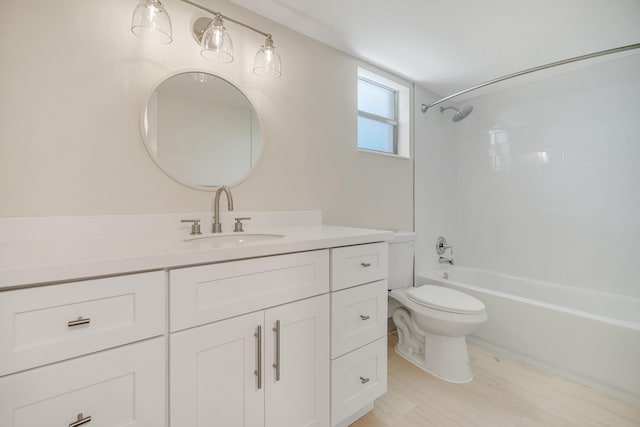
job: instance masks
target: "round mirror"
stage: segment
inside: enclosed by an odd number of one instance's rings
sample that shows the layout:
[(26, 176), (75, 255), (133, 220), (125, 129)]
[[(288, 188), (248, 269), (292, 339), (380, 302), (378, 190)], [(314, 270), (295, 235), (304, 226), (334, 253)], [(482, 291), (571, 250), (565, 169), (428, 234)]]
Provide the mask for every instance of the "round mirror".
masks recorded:
[(202, 71), (192, 71), (172, 75), (158, 84), (151, 94), (143, 110), (141, 122), (143, 139), (149, 153), (159, 167), (174, 180), (192, 188), (210, 191), (221, 185), (231, 186), (245, 179), (260, 158), (262, 151), (261, 127), (255, 110), (245, 95), (231, 83), (217, 76)]

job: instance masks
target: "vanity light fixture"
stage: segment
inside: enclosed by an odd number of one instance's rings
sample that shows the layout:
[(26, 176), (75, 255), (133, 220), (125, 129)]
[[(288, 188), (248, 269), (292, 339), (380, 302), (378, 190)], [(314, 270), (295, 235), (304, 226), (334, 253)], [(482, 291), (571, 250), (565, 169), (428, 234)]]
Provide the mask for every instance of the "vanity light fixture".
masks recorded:
[[(228, 63), (234, 61), (233, 44), (224, 24), (224, 20), (229, 21), (244, 27), (265, 37), (264, 43), (256, 54), (252, 68), (254, 73), (259, 76), (272, 79), (279, 78), (281, 74), (281, 59), (275, 48), (271, 34), (262, 31), (210, 9), (188, 0), (180, 0), (211, 14), (214, 18), (202, 17), (196, 20), (193, 27), (193, 35), (201, 48), (201, 55), (205, 58), (220, 63)], [(171, 23), (168, 15), (159, 0), (141, 0), (134, 11), (132, 20), (131, 31), (140, 38), (158, 43), (167, 44), (171, 43)]]
[(170, 44), (172, 40), (172, 28), (169, 16), (159, 0), (140, 0), (133, 13), (131, 26), (131, 30), (133, 34), (142, 39), (148, 41), (161, 44)]
[(269, 78), (277, 78), (281, 76), (281, 63), (279, 54), (275, 51), (275, 47), (271, 35), (267, 35), (263, 46), (257, 53), (254, 61), (253, 72), (257, 75)]
[(196, 25), (194, 25), (194, 33), (196, 37), (200, 36), (201, 54), (204, 58), (220, 63), (228, 63), (233, 61), (233, 46), (232, 41), (224, 25), (222, 17), (218, 12), (212, 20), (205, 18), (199, 18), (206, 21), (207, 26), (202, 34), (198, 32)]

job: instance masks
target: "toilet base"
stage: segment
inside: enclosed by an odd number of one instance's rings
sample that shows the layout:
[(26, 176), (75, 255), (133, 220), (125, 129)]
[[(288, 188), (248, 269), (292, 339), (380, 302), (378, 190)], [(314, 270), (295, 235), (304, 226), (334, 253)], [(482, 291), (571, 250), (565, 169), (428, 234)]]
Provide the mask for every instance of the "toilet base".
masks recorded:
[(454, 383), (466, 383), (472, 381), (473, 376), (468, 355), (468, 351), (465, 337), (449, 337), (441, 336), (429, 333), (424, 333), (424, 347), (418, 349), (405, 342), (404, 338), (399, 329), (399, 341), (395, 348), (396, 353), (418, 367), (442, 380)]

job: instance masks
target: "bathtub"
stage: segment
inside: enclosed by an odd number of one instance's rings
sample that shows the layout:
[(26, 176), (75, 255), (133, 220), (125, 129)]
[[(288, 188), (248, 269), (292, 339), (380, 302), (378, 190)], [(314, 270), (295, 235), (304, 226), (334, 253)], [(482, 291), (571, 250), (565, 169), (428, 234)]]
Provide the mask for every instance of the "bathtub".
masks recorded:
[(416, 285), (435, 284), (459, 290), (474, 296), (485, 303), (489, 319), (468, 340), (473, 343), (598, 389), (633, 403), (640, 403), (640, 299), (508, 276), (488, 271), (456, 266), (416, 276)]

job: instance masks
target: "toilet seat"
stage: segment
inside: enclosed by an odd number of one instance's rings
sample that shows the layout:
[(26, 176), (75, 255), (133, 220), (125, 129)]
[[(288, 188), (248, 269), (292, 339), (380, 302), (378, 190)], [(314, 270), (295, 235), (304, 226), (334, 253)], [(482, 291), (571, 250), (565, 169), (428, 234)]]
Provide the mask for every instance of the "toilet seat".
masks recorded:
[(459, 291), (441, 286), (429, 285), (425, 285), (410, 289), (406, 294), (407, 298), (413, 302), (422, 306), (443, 311), (460, 314), (477, 314), (483, 312), (485, 308), (484, 304), (476, 298)]

